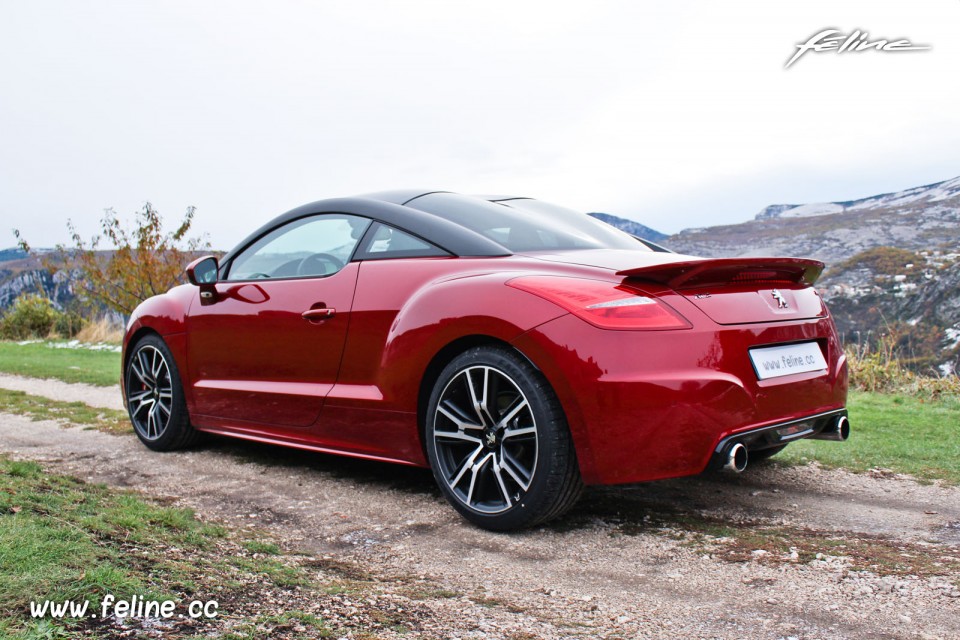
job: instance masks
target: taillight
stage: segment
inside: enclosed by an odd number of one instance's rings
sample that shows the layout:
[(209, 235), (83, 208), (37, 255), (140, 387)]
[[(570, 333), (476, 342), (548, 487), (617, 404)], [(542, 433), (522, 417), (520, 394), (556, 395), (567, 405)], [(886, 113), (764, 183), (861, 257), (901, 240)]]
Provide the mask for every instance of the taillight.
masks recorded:
[(506, 285), (534, 294), (558, 305), (599, 328), (626, 330), (666, 330), (691, 328), (690, 323), (666, 304), (654, 298), (645, 295), (629, 287), (608, 282), (573, 277), (551, 276), (524, 276), (507, 281)]

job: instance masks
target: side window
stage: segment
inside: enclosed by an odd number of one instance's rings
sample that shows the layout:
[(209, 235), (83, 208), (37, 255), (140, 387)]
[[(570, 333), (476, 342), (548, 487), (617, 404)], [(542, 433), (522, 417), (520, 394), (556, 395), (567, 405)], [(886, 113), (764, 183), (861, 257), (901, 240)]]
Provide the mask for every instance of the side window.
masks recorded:
[(226, 280), (244, 280), (326, 276), (334, 274), (345, 266), (371, 221), (365, 218), (343, 214), (324, 214), (293, 221), (274, 230), (245, 249), (232, 260)]
[(356, 257), (363, 260), (370, 260), (423, 257), (440, 257), (449, 256), (449, 253), (421, 239), (400, 230), (381, 223), (375, 223), (374, 227), (368, 235)]

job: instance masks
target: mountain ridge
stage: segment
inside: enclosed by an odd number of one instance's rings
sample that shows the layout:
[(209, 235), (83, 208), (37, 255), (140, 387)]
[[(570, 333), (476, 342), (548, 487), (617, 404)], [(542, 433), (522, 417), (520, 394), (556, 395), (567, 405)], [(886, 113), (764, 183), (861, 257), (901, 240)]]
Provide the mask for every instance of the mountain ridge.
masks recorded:
[(740, 223), (684, 230), (663, 240), (664, 245), (678, 252), (703, 257), (725, 257), (782, 255), (820, 259), (829, 264), (838, 263), (866, 250), (881, 246), (889, 246), (915, 250), (934, 249), (960, 238), (960, 177), (928, 185), (849, 201), (800, 205), (770, 205), (753, 219)]
[(816, 286), (829, 306), (842, 340), (865, 349), (874, 348), (882, 335), (894, 341), (901, 359), (916, 370), (951, 376), (960, 370), (960, 177), (921, 186), (847, 201), (793, 205), (783, 204), (769, 205), (753, 218), (742, 223), (686, 230), (665, 239), (662, 244), (678, 252), (703, 257), (792, 256), (819, 259), (828, 266)]
[(890, 192), (853, 200), (804, 204), (778, 204), (768, 206), (755, 216), (754, 220), (789, 217), (806, 217), (839, 213), (874, 206), (900, 206), (921, 200), (932, 202), (948, 199), (960, 195), (960, 177), (895, 192)]

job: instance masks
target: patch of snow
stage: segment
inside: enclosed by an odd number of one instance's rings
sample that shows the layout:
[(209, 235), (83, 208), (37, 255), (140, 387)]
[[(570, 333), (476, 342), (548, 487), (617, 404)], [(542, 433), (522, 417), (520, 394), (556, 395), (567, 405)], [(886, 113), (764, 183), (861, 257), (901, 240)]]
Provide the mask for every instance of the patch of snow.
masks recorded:
[(844, 212), (844, 206), (832, 203), (816, 203), (801, 205), (781, 212), (778, 216), (783, 218), (804, 217), (810, 217)]
[(960, 324), (945, 329), (945, 333), (948, 343), (945, 349), (953, 349), (960, 346)]
[(122, 353), (122, 347), (118, 345), (103, 343), (83, 343), (78, 340), (72, 340), (67, 342), (50, 342), (47, 346), (51, 348), (64, 349), (83, 349), (95, 351), (107, 351), (117, 353)]

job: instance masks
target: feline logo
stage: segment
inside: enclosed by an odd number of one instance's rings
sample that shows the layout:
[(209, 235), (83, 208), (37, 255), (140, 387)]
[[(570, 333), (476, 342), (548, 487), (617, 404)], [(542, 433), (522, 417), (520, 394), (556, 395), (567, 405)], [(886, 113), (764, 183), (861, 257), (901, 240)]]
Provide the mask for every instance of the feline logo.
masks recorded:
[(929, 50), (933, 47), (926, 45), (914, 45), (909, 40), (903, 39), (894, 40), (880, 39), (870, 42), (868, 33), (857, 30), (847, 35), (836, 29), (826, 29), (812, 36), (805, 42), (796, 45), (798, 50), (786, 64), (784, 68), (788, 68), (808, 51), (821, 52), (835, 51), (839, 54), (853, 52), (859, 52), (871, 49), (884, 52), (897, 52)]
[(774, 289), (771, 294), (773, 298), (777, 301), (778, 305), (778, 309), (788, 308), (789, 306), (787, 301), (780, 291), (778, 289)]

